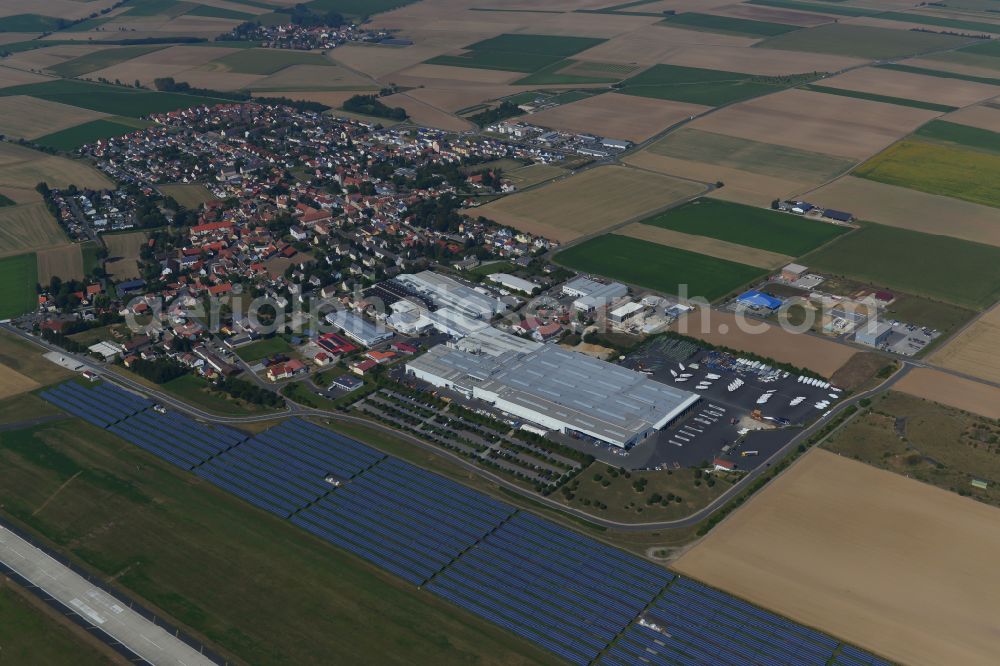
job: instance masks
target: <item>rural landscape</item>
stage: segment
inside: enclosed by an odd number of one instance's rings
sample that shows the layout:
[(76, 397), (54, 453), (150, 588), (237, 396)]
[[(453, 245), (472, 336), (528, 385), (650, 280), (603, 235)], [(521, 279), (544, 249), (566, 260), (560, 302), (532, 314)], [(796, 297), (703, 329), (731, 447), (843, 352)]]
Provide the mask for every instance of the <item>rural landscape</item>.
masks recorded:
[(995, 664), (1000, 647), (994, 555), (1000, 534), (1000, 0), (0, 0), (0, 519), (0, 661), (23, 664), (405, 664), (639, 666), (774, 664), (832, 666)]

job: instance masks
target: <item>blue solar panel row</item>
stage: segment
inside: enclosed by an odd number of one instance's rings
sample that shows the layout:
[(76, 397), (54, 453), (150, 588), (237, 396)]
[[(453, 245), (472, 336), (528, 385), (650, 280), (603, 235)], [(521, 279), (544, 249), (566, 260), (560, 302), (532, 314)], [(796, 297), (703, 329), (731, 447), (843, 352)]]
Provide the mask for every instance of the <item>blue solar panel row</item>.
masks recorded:
[(385, 458), (385, 454), (351, 439), (294, 417), (254, 437), (253, 441), (261, 448), (270, 449), (285, 459), (297, 462), (303, 470), (313, 470), (307, 474), (322, 480), (331, 473), (343, 480), (350, 479), (377, 462)]
[(493, 621), (502, 620), (504, 626), (575, 663), (589, 664), (657, 595), (674, 576), (665, 570), (529, 514), (519, 513), (427, 584), (427, 589)]
[(42, 397), (64, 410), (102, 428), (122, 420), (152, 405), (150, 402), (121, 389), (105, 383), (87, 386), (72, 382), (65, 382), (40, 393)]
[[(829, 664), (841, 643), (827, 635), (808, 628), (691, 580), (678, 577), (642, 616), (646, 624), (654, 624), (658, 630), (635, 622), (601, 660), (601, 664), (696, 664), (703, 663), (740, 665), (750, 663), (774, 666), (815, 664), (819, 666)], [(842, 651), (856, 655), (860, 661), (844, 661), (852, 666), (859, 664), (887, 664), (872, 655), (851, 646), (843, 646)]]
[(421, 584), (497, 527), (513, 513), (513, 508), (444, 478), (389, 457), (293, 516), (293, 522), (326, 539), (382, 566), (391, 562), (391, 571), (417, 585)]

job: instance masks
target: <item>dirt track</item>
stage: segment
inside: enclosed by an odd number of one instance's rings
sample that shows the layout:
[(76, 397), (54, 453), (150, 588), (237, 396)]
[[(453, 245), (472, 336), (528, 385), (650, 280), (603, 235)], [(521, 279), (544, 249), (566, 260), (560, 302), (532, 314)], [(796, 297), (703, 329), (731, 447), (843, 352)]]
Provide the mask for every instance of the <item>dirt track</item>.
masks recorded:
[(673, 565), (681, 572), (905, 664), (920, 665), (960, 664), (964, 666), (995, 664), (997, 651), (998, 577), (994, 555), (1000, 551), (1000, 510), (918, 482), (818, 449), (810, 452)]

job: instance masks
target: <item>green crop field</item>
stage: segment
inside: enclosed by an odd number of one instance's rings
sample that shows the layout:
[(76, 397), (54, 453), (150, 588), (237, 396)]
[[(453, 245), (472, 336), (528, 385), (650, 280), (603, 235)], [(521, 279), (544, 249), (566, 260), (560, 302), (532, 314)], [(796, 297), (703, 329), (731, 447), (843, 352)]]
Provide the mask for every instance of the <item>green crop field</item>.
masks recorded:
[(914, 134), (920, 138), (962, 146), (968, 148), (1000, 154), (1000, 133), (979, 128), (940, 120), (934, 120), (920, 127)]
[(17, 95), (26, 95), (38, 98), (102, 112), (138, 118), (146, 115), (171, 111), (204, 104), (213, 105), (227, 101), (203, 96), (148, 91), (76, 80), (57, 80), (49, 82), (20, 85), (0, 89), (0, 96)]
[(257, 341), (242, 347), (237, 350), (239, 357), (248, 363), (252, 363), (275, 355), (281, 353), (288, 353), (293, 349), (284, 338), (277, 336), (270, 338)]
[(683, 128), (670, 134), (648, 147), (649, 152), (675, 158), (695, 161), (789, 179), (806, 179), (822, 182), (849, 171), (856, 163), (849, 159), (726, 135), (692, 129)]
[(880, 13), (880, 11), (849, 6), (841, 6), (828, 1), (812, 2), (805, 2), (798, 0), (748, 0), (747, 4), (774, 7), (797, 10), (818, 12), (826, 14), (849, 16), (872, 16)]
[(787, 33), (755, 44), (754, 48), (768, 48), (795, 51), (825, 53), (871, 59), (886, 59), (957, 47), (970, 42), (969, 38), (926, 32), (907, 31), (840, 23), (833, 23)]
[(72, 151), (86, 144), (95, 142), (100, 139), (104, 139), (124, 135), (139, 129), (134, 122), (130, 123), (125, 123), (110, 119), (99, 119), (46, 135), (35, 140), (34, 143), (58, 150)]
[(16, 583), (0, 582), (0, 643), (3, 647), (3, 659), (16, 664), (44, 664), (48, 666), (111, 666), (114, 662), (97, 648), (70, 630), (71, 623), (57, 619), (42, 601), (28, 601), (34, 596), (28, 591), (19, 592), (14, 589)]
[(221, 65), (227, 70), (237, 73), (270, 75), (292, 65), (321, 65), (333, 66), (332, 62), (320, 54), (300, 51), (268, 49), (247, 49), (221, 57), (211, 63)]
[(881, 182), (1000, 208), (1000, 190), (996, 187), (1000, 179), (1000, 155), (964, 148), (957, 146), (913, 139), (907, 139), (891, 146), (857, 168), (854, 175)]
[(37, 273), (37, 259), (35, 253), (29, 253), (0, 259), (0, 284), (5, 285), (0, 292), (0, 320), (19, 315), (34, 310), (37, 304), (37, 296), (35, 290), (38, 278)]
[(47, 69), (60, 76), (71, 78), (112, 66), (163, 48), (163, 45), (143, 45), (139, 46), (128, 46), (101, 50), (51, 66)]
[(802, 261), (815, 271), (840, 275), (979, 310), (986, 308), (1000, 299), (1000, 248), (942, 236), (926, 234), (872, 223), (804, 257)]
[(181, 0), (129, 0), (126, 4), (128, 8), (125, 13), (130, 17), (163, 16), (169, 16), (174, 17), (182, 15), (196, 6), (194, 3)]
[(510, 664), (558, 664), (559, 660), (509, 633), (408, 584), (274, 516), (252, 506), (104, 431), (74, 419), (23, 430), (5, 432), (0, 442), (0, 487), (4, 488), (3, 514), (41, 534), (67, 555), (162, 611), (166, 616), (200, 634), (242, 662), (259, 665), (371, 663), (504, 666)]
[(503, 34), (498, 36), (472, 44), (461, 55), (441, 55), (425, 62), (432, 64), (531, 73), (551, 67), (568, 57), (602, 43), (604, 39), (594, 38), (529, 34)]
[(48, 16), (44, 16), (39, 14), (17, 14), (6, 16), (0, 18), (0, 32), (22, 32), (26, 33), (41, 32), (51, 32), (59, 29), (65, 22), (64, 20)]
[(313, 0), (305, 3), (309, 8), (317, 12), (336, 11), (346, 16), (365, 17), (384, 12), (411, 4), (418, 0)]
[(743, 73), (662, 64), (658, 64), (626, 80), (619, 92), (632, 95), (715, 106), (728, 104), (770, 93), (801, 82), (799, 75), (784, 77), (760, 77)]
[(1000, 42), (993, 40), (979, 40), (970, 46), (961, 48), (959, 52), (991, 57), (1000, 57)]
[(608, 234), (569, 248), (556, 255), (556, 261), (579, 271), (594, 273), (668, 294), (677, 294), (682, 285), (687, 285), (689, 297), (699, 296), (713, 301), (764, 275), (766, 270), (624, 236)]
[(800, 29), (800, 26), (769, 22), (690, 12), (685, 12), (674, 15), (664, 19), (663, 23), (670, 26), (677, 26), (690, 29), (728, 34), (744, 35), (766, 37), (774, 36)]
[(956, 110), (957, 107), (923, 101), (852, 90), (826, 86), (808, 84), (800, 87), (805, 90), (821, 93), (854, 98), (922, 109), (945, 113)]
[(846, 233), (847, 228), (813, 220), (801, 216), (714, 199), (702, 198), (643, 220), (642, 223), (685, 233), (713, 238), (741, 245), (792, 256), (799, 256)]
[(231, 19), (243, 21), (249, 21), (255, 18), (254, 14), (223, 8), (205, 5), (200, 5), (185, 13), (185, 16), (200, 16), (205, 17)]
[(890, 11), (878, 14), (875, 18), (882, 20), (890, 20), (936, 26), (965, 32), (984, 33), (1000, 33), (1000, 24), (977, 21), (970, 21), (910, 12), (896, 12)]
[(954, 72), (890, 63), (891, 64), (876, 65), (876, 67), (889, 70), (937, 77), (954, 79), (993, 85), (1000, 85), (1000, 78), (985, 77), (962, 74)]

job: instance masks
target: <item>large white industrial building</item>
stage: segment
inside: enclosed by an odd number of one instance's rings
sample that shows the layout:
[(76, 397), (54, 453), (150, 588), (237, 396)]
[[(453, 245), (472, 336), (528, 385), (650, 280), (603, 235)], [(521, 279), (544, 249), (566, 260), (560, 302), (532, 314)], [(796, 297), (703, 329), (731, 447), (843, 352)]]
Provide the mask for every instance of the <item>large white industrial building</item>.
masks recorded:
[(452, 389), (468, 397), (482, 400), (505, 412), (548, 429), (570, 434), (580, 433), (618, 447), (627, 448), (667, 425), (686, 411), (699, 400), (699, 396), (652, 380), (640, 373), (575, 352), (518, 338), (493, 329), (467, 336), (457, 345), (440, 345), (406, 364), (407, 372), (433, 385)]
[(438, 308), (449, 308), (467, 317), (489, 321), (492, 317), (507, 310), (507, 305), (497, 297), (465, 285), (449, 277), (430, 271), (423, 271), (415, 274), (404, 274), (397, 276), (395, 280), (414, 292), (426, 298)]
[(615, 282), (604, 283), (581, 276), (566, 283), (562, 288), (562, 294), (575, 298), (573, 305), (576, 310), (586, 312), (609, 306), (616, 301), (628, 295), (628, 288), (623, 284)]

